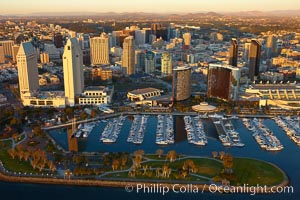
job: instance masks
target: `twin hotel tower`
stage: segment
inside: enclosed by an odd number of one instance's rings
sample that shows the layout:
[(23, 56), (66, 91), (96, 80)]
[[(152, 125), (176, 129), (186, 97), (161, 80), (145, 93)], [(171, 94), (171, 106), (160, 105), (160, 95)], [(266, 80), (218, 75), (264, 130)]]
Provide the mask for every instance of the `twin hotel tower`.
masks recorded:
[[(36, 52), (31, 42), (23, 42), (20, 47), (16, 57), (17, 61), (20, 93), (22, 101), (25, 106), (45, 106), (58, 107), (73, 106), (76, 104), (86, 105), (84, 104), (97, 105), (110, 103), (112, 92), (108, 92), (106, 87), (97, 86), (84, 88), (83, 63), (82, 51), (76, 38), (69, 38), (64, 47), (63, 59), (64, 91), (43, 91), (39, 90), (39, 84)], [(229, 51), (229, 65), (210, 64), (208, 72), (208, 86), (207, 93), (208, 97), (215, 97), (230, 101), (234, 101), (238, 100), (240, 70), (237, 66), (238, 58), (238, 43), (236, 39), (232, 39)], [(191, 95), (191, 67), (187, 65), (180, 65), (173, 68), (170, 54), (166, 53), (163, 57), (162, 68), (168, 74), (173, 74), (173, 86), (172, 97), (173, 101), (180, 101), (188, 99)], [(124, 75), (130, 75), (134, 73), (133, 65), (135, 55), (133, 41), (133, 37), (127, 37), (125, 41), (123, 48), (122, 64), (124, 69)], [(249, 77), (251, 81), (255, 80), (255, 77), (259, 75), (259, 70), (261, 50), (261, 45), (258, 41), (253, 39), (250, 46)], [(97, 62), (109, 64), (108, 53), (105, 48), (100, 47), (99, 51), (104, 52), (98, 55), (96, 53), (92, 54), (91, 59), (93, 62)], [(105, 34), (102, 34), (100, 38), (96, 38), (91, 42), (104, 39), (100, 44), (105, 45)], [(97, 51), (92, 49), (91, 51)]]

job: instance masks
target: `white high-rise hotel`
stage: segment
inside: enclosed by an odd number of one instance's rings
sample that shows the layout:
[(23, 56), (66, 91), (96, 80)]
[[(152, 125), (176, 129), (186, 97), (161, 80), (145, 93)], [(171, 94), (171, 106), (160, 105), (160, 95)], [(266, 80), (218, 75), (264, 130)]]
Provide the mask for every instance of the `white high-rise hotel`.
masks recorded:
[(30, 96), (32, 92), (33, 92), (39, 89), (38, 71), (37, 64), (37, 56), (35, 51), (31, 43), (29, 42), (26, 42), (22, 43), (19, 49), (17, 56), (17, 61), (18, 71), (19, 83), (20, 95), (23, 100), (24, 95), (25, 96)]
[(102, 33), (100, 37), (95, 37), (90, 39), (90, 51), (91, 61), (92, 65), (110, 64), (109, 59), (109, 37), (107, 34), (103, 33)]
[(84, 86), (83, 66), (83, 62), (81, 49), (75, 37), (67, 40), (67, 42), (64, 48), (63, 60), (64, 82), (65, 91), (66, 103), (67, 105), (74, 106), (75, 104), (75, 97), (83, 92)]

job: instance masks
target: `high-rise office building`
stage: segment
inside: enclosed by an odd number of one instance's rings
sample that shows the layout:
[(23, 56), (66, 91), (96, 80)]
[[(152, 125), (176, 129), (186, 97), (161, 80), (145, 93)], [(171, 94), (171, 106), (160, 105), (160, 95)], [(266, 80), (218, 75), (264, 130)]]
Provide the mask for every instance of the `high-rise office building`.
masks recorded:
[(16, 57), (19, 50), (19, 47), (21, 46), (15, 45), (12, 47), (12, 54), (13, 62), (16, 63), (17, 61)]
[(229, 65), (237, 67), (238, 59), (238, 43), (236, 39), (234, 38), (232, 38), (230, 47), (229, 52)]
[(173, 78), (172, 91), (172, 95), (173, 101), (178, 101), (187, 100), (191, 95), (191, 67), (187, 66), (189, 65), (184, 65), (182, 66), (178, 66), (173, 69)]
[(94, 65), (99, 65), (104, 64), (102, 65), (110, 64), (109, 59), (109, 38), (107, 34), (103, 33), (102, 33), (100, 37), (95, 37), (90, 39), (90, 52), (91, 64)]
[(54, 43), (56, 47), (56, 48), (60, 48), (63, 47), (63, 37), (60, 33), (56, 33), (54, 36)]
[(145, 73), (146, 73), (150, 74), (155, 72), (155, 54), (151, 51), (147, 51), (145, 54)]
[(135, 30), (135, 43), (138, 47), (138, 45), (142, 45), (145, 44), (146, 35), (144, 30)]
[(277, 56), (277, 42), (276, 44), (277, 39), (274, 35), (270, 35), (267, 37), (266, 48), (266, 56), (269, 60), (270, 59), (273, 57)]
[(5, 63), (5, 59), (4, 48), (1, 43), (0, 45), (0, 64), (3, 63)]
[(249, 70), (249, 77), (252, 82), (259, 74), (260, 65), (261, 55), (261, 43), (257, 40), (253, 39), (251, 40), (250, 53)]
[(249, 63), (249, 59), (250, 51), (251, 43), (244, 43), (243, 47), (244, 46), (243, 58), (246, 62), (248, 64)]
[(121, 45), (120, 41), (120, 37), (123, 33), (123, 31), (113, 31), (112, 34), (112, 45), (113, 47), (118, 46), (120, 47)]
[(191, 33), (184, 33), (183, 36), (184, 41), (184, 45), (189, 46), (191, 45)]
[(22, 100), (25, 95), (29, 97), (31, 93), (39, 89), (38, 69), (37, 66), (37, 56), (33, 46), (30, 42), (23, 42), (25, 43), (21, 43), (19, 50), (16, 57), (17, 61), (18, 73), (19, 83), (20, 95)]
[(151, 24), (151, 29), (153, 34), (156, 35), (158, 30), (160, 30), (162, 27), (163, 26), (159, 23), (155, 23)]
[(145, 52), (142, 50), (136, 50), (135, 53), (135, 72), (137, 73), (141, 73), (145, 71)]
[(72, 106), (76, 105), (75, 104), (75, 98), (82, 93), (84, 88), (83, 67), (83, 62), (81, 49), (76, 38), (72, 38), (67, 40), (67, 42), (64, 48), (63, 59), (64, 84), (65, 90), (66, 104)]
[(150, 40), (152, 32), (151, 28), (143, 28), (143, 30), (145, 34), (145, 43), (149, 44), (149, 43), (153, 42)]
[(134, 40), (133, 36), (129, 36), (124, 39), (123, 47), (122, 64), (123, 68), (124, 66), (124, 72), (126, 75), (130, 75), (135, 73), (135, 68), (134, 70), (135, 64), (135, 53), (134, 44)]
[(239, 85), (240, 75), (240, 70), (239, 68), (228, 65), (209, 64), (208, 75), (208, 83), (207, 96), (222, 99), (228, 101), (234, 101), (238, 100)]
[(167, 76), (172, 74), (172, 54), (168, 52), (164, 52), (162, 55), (161, 60), (161, 75), (163, 76)]
[(8, 57), (12, 57), (12, 48), (14, 44), (14, 41), (12, 40), (3, 40), (5, 41), (0, 41), (0, 44), (2, 44), (4, 51), (4, 55)]

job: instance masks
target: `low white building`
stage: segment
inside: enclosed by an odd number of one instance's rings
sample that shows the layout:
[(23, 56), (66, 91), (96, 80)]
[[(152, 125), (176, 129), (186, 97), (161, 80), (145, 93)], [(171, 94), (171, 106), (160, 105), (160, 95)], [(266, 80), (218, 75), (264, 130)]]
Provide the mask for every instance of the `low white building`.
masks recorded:
[(64, 93), (63, 91), (54, 91), (44, 92), (38, 91), (40, 92), (32, 93), (33, 94), (28, 93), (24, 94), (22, 101), (22, 102), (24, 106), (39, 107), (58, 107), (62, 108), (65, 107), (66, 103)]
[(151, 98), (157, 96), (161, 96), (162, 91), (158, 89), (154, 88), (142, 88), (144, 89), (139, 89), (131, 91), (127, 93), (127, 98), (131, 101), (140, 101)]
[(79, 104), (82, 105), (97, 105), (106, 104), (110, 104), (112, 100), (113, 91), (113, 87), (109, 88), (110, 87), (98, 86), (90, 86), (85, 89), (83, 93), (79, 98)]

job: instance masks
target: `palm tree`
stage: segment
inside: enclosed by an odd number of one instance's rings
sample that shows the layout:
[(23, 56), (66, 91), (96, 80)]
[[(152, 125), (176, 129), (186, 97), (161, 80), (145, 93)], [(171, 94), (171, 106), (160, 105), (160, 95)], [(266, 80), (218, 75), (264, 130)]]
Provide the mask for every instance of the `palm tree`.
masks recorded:
[(111, 165), (113, 171), (118, 169), (120, 165), (120, 160), (118, 159), (113, 159), (112, 163), (112, 167)]
[(220, 158), (222, 161), (225, 155), (225, 152), (224, 151), (222, 151), (220, 152), (219, 153)]
[(213, 158), (217, 158), (218, 156), (218, 152), (214, 151), (212, 153)]
[(223, 165), (225, 169), (225, 171), (230, 172), (228, 173), (232, 173), (233, 161), (233, 159), (232, 154), (231, 156), (228, 152), (227, 155), (226, 153), (223, 159)]
[(24, 151), (24, 160), (27, 161), (28, 161), (28, 160), (30, 156), (30, 152), (26, 151)]
[(187, 178), (186, 177), (188, 174), (189, 173), (185, 170), (181, 172), (183, 173), (182, 174), (183, 178)]
[(143, 175), (145, 175), (148, 169), (148, 165), (143, 165), (143, 168), (142, 166), (144, 173), (143, 171)]
[(48, 161), (47, 164), (50, 170), (50, 171), (54, 172), (55, 170), (55, 166), (52, 161)]
[(9, 148), (8, 153), (13, 159), (15, 159), (16, 153), (17, 153), (15, 149), (10, 149)]
[(134, 156), (137, 157), (142, 157), (144, 154), (144, 150), (138, 150), (134, 152)]
[(18, 152), (17, 150), (17, 155), (20, 161), (23, 159), (24, 155), (24, 151), (23, 150), (19, 150)]
[(167, 154), (167, 158), (171, 161), (169, 162), (174, 162), (177, 156), (177, 154), (175, 150), (170, 150)]
[(160, 159), (161, 157), (162, 156), (164, 151), (162, 149), (158, 149), (156, 152), (156, 154), (157, 154)]

